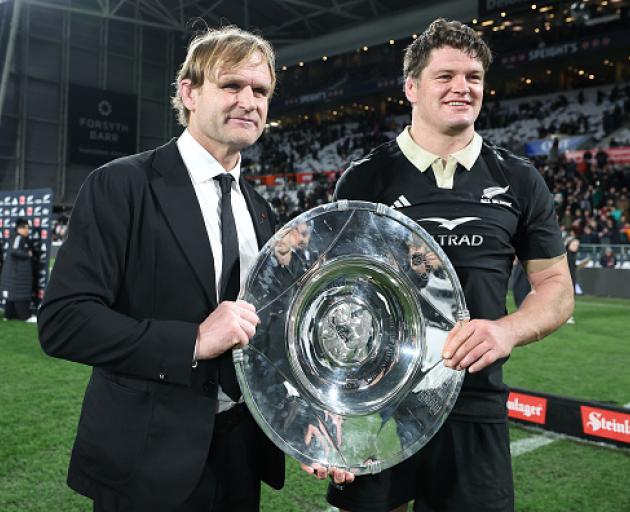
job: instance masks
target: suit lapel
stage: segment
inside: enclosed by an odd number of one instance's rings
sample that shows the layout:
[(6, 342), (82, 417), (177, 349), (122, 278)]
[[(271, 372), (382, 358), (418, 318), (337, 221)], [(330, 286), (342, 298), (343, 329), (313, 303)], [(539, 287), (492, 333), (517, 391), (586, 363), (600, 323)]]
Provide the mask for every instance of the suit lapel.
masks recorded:
[(164, 213), (166, 220), (186, 257), (191, 265), (205, 292), (210, 303), (216, 307), (217, 303), (212, 249), (209, 241), (205, 224), (195, 191), (174, 139), (156, 150), (153, 165), (159, 176), (152, 180), (151, 186), (158, 201)]
[(240, 187), (247, 204), (255, 231), (259, 250), (273, 234), (272, 219), (269, 218), (269, 214), (267, 206), (263, 199), (258, 196), (242, 175), (239, 181)]

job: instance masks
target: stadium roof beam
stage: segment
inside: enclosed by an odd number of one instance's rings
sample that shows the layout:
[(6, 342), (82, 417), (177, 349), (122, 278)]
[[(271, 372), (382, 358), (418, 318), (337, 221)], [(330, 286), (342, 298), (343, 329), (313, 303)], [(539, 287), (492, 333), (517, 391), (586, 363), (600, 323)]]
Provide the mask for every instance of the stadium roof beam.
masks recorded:
[(373, 16), (378, 16), (380, 13), (379, 8), (384, 11), (385, 10), (381, 3), (377, 0), (369, 0), (369, 4), (372, 11)]
[(72, 0), (72, 4), (63, 4), (58, 0), (22, 0), (31, 5), (163, 29), (188, 33), (192, 30), (190, 20), (203, 19), (210, 25), (236, 23), (247, 28), (255, 27), (278, 48), (278, 62), (282, 65), (290, 65), (298, 62), (318, 59), (323, 55), (333, 55), (353, 50), (360, 47), (381, 44), (393, 38), (398, 40), (421, 30), (429, 21), (439, 16), (457, 19), (471, 19), (477, 15), (475, 2), (463, 0), (447, 0), (435, 6), (415, 0), (390, 0), (386, 3), (381, 0), (264, 0), (236, 2), (221, 0)]
[[(289, 46), (278, 48), (278, 64), (288, 66), (303, 61), (319, 60), (322, 55), (333, 55), (355, 50), (365, 45), (369, 46), (382, 44), (391, 39), (409, 38), (412, 33), (420, 33), (430, 22), (439, 17), (450, 19), (468, 20), (477, 16), (477, 3), (463, 0), (447, 0), (435, 5), (425, 5), (413, 9), (409, 9), (390, 16), (363, 22), (356, 26), (330, 33)], [(265, 32), (269, 36), (274, 32)]]
[(128, 1), (126, 0), (119, 0), (119, 2), (109, 11), (110, 15), (115, 15), (118, 10)]
[[(219, 7), (224, 1), (225, 0), (218, 0), (212, 4), (197, 15), (197, 16), (201, 17), (210, 16), (217, 21), (219, 21), (217, 17), (211, 12), (213, 11)], [(199, 5), (199, 3), (196, 4)]]
[(0, 82), (0, 125), (2, 120), (3, 107), (8, 85), (9, 75), (11, 70), (16, 38), (18, 29), (21, 6), (22, 6), (22, 0), (15, 0), (11, 14), (8, 39), (5, 52), (3, 65), (0, 67), (1, 71)]
[[(299, 18), (303, 18), (303, 14), (288, 4), (288, 3), (281, 0), (273, 0), (276, 4), (280, 3), (282, 7), (288, 11), (293, 15)], [(305, 25), (307, 30), (312, 37), (314, 31), (309, 20), (307, 19), (303, 19)]]
[[(164, 29), (187, 32), (188, 30), (185, 24), (175, 18), (172, 14), (163, 12), (160, 8), (153, 5), (155, 0), (139, 0), (138, 4), (140, 8), (138, 10), (143, 17), (137, 17), (127, 16), (123, 14), (116, 14), (127, 4), (135, 8), (136, 1), (130, 0), (121, 0), (110, 12), (109, 5), (102, 5), (100, 1), (96, 0), (92, 7), (88, 6), (82, 7), (57, 4), (51, 1), (45, 0), (25, 0), (26, 3), (36, 6), (113, 20), (127, 22), (134, 24)], [(84, 2), (85, 5), (91, 2)]]
[[(265, 30), (265, 36), (270, 37), (276, 32), (301, 21), (308, 19), (317, 17), (327, 13), (331, 13), (338, 15), (346, 16), (349, 14), (344, 9), (350, 8), (362, 3), (364, 3), (364, 0), (350, 0), (341, 4), (337, 4), (337, 7), (331, 6), (322, 7), (321, 5), (317, 6), (312, 5), (315, 9), (309, 13), (302, 16), (303, 17), (288, 20), (280, 25), (276, 26), (272, 26)], [(300, 1), (302, 0), (279, 0), (283, 3)]]

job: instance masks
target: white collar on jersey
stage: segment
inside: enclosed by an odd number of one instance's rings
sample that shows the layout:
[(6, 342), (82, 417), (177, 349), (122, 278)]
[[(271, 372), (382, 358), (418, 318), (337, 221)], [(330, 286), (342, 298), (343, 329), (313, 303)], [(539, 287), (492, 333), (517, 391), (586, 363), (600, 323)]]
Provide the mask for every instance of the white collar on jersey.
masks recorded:
[[(411, 126), (406, 126), (398, 136), (396, 140), (404, 156), (419, 170), (424, 173), (435, 161), (440, 159), (440, 157), (429, 152), (416, 143), (411, 136), (410, 131)], [(483, 138), (475, 131), (473, 137), (467, 146), (449, 156), (466, 169), (470, 171), (477, 160), (481, 152)]]

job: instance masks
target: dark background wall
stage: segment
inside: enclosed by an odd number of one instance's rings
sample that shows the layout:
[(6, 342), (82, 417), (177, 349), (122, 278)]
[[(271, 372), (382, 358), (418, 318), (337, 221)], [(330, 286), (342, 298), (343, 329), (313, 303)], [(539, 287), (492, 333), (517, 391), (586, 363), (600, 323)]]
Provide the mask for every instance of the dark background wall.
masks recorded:
[(577, 279), (581, 286), (585, 294), (606, 297), (611, 297), (630, 298), (630, 271), (619, 269), (585, 268), (577, 271)]
[(180, 131), (168, 102), (177, 65), (181, 62), (189, 36), (182, 33), (23, 3), (19, 18), (19, 25), (0, 129), (0, 190), (27, 189), (49, 187), (55, 192), (55, 204), (71, 205), (82, 183), (93, 166), (71, 164), (67, 159), (67, 135), (68, 89), (73, 84), (132, 95), (137, 98), (136, 118), (137, 128), (136, 151), (158, 146)]

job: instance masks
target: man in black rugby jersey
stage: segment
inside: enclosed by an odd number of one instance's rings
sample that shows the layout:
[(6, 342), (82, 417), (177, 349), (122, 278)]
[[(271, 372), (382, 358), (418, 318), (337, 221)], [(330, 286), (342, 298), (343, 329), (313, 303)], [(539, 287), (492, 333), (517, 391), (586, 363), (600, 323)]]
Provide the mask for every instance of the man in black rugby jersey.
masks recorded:
[[(527, 161), (483, 141), (473, 128), (482, 104), (485, 75), (491, 62), (491, 51), (472, 29), (458, 22), (437, 19), (407, 48), (404, 61), (405, 94), (412, 106), (412, 123), (395, 140), (378, 147), (363, 159), (350, 166), (337, 185), (336, 199), (366, 200), (391, 205), (426, 229), (444, 249), (454, 266), (462, 284), (472, 320), (457, 326), (449, 333), (442, 355), (445, 365), (466, 372), (463, 388), (451, 415), (436, 436), (414, 456), (384, 473), (356, 478), (354, 482), (329, 487), (328, 499), (331, 504), (349, 511), (402, 511), (414, 499), (414, 511), (510, 511), (515, 509), (506, 410), (507, 390), (502, 378), (502, 366), (514, 347), (537, 341), (561, 326), (570, 316), (574, 305), (571, 281), (550, 192), (536, 169)], [(507, 316), (504, 304), (514, 255), (523, 263), (533, 288), (516, 312)], [(335, 475), (336, 483), (343, 483), (342, 475)]]

